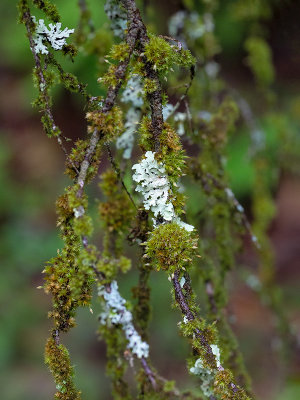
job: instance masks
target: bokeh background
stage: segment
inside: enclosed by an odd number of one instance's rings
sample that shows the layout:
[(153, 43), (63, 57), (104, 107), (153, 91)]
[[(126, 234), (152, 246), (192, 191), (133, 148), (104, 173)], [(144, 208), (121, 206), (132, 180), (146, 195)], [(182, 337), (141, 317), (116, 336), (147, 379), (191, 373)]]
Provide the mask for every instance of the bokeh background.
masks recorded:
[[(0, 0), (0, 250), (0, 384), (1, 400), (45, 400), (51, 398), (55, 390), (52, 379), (43, 362), (44, 345), (50, 326), (47, 315), (51, 300), (38, 287), (44, 282), (41, 272), (46, 261), (53, 256), (61, 245), (57, 230), (54, 201), (68, 183), (67, 177), (63, 175), (64, 157), (55, 141), (48, 139), (42, 130), (37, 111), (30, 106), (36, 94), (32, 84), (32, 58), (23, 26), (17, 24), (16, 2), (9, 0)], [(251, 74), (246, 66), (243, 46), (245, 24), (233, 20), (230, 10), (231, 1), (222, 1), (217, 18), (217, 33), (223, 49), (219, 57), (224, 79), (247, 95), (252, 104), (266, 134), (272, 169), (269, 182), (277, 208), (276, 215), (268, 231), (276, 253), (276, 278), (283, 291), (284, 308), (298, 339), (300, 328), (300, 183), (297, 159), (299, 155), (300, 99), (300, 3), (296, 0), (275, 1), (273, 16), (264, 25), (272, 49), (276, 76), (275, 85), (279, 106), (284, 118), (278, 119), (275, 113), (265, 116), (255, 106), (256, 91)], [(293, 357), (285, 363), (280, 359), (273, 340), (272, 317), (257, 295), (233, 274), (228, 283), (232, 294), (229, 307), (235, 318), (232, 322), (240, 342), (258, 399), (271, 400), (296, 400), (300, 398), (300, 361)], [(196, 381), (187, 376), (184, 358), (188, 353), (188, 346), (178, 337), (176, 327), (180, 316), (170, 308), (169, 285), (164, 274), (157, 274), (152, 278), (153, 294), (152, 299), (153, 313), (151, 325), (151, 349), (154, 361), (164, 376), (178, 380), (181, 387), (196, 385)], [(94, 314), (85, 309), (78, 312), (78, 326), (63, 339), (71, 353), (72, 360), (76, 367), (76, 380), (83, 393), (83, 398), (88, 400), (109, 399), (109, 382), (105, 375), (105, 345), (96, 338), (98, 304), (93, 304)], [(228, 171), (233, 191), (251, 218), (251, 194), (254, 172), (247, 156), (249, 138), (243, 128), (236, 130), (228, 145)], [(54, 91), (54, 113), (58, 123), (67, 136), (73, 139), (81, 138), (85, 132), (85, 123), (81, 100), (58, 87)], [(73, 64), (68, 63), (68, 70), (76, 73), (88, 86), (90, 92), (98, 94), (96, 58), (78, 56)], [(167, 17), (178, 9), (179, 1), (149, 1), (155, 11), (153, 21), (160, 33), (165, 33)], [(76, 27), (79, 13), (74, 0), (56, 0), (65, 26)], [(101, 0), (89, 0), (96, 27), (109, 28)], [(289, 131), (291, 139), (290, 150), (283, 163), (286, 168), (277, 165), (279, 152), (287, 144), (282, 142), (282, 131)], [(125, 296), (130, 297), (130, 287), (137, 278), (132, 272), (122, 281), (121, 288)], [(197, 198), (193, 195), (195, 188), (190, 188), (189, 203), (191, 211)], [(251, 264), (251, 254), (246, 252), (242, 259), (243, 265)], [(95, 232), (95, 241), (101, 242), (101, 224)], [(89, 189), (94, 195), (101, 196), (96, 186)], [(107, 161), (103, 160), (100, 169), (105, 168)], [(98, 205), (91, 204), (92, 214)]]

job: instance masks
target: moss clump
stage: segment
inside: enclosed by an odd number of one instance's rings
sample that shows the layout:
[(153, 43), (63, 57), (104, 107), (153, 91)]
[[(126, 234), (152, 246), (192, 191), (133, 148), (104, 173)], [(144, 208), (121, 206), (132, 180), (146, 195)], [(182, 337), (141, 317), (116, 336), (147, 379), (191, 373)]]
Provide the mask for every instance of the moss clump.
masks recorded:
[(228, 370), (224, 370), (222, 371), (218, 371), (215, 376), (214, 385), (214, 390), (215, 394), (219, 395), (221, 399), (236, 400), (251, 400), (247, 395), (244, 390), (237, 386), (232, 385), (233, 379), (232, 373)]
[(60, 17), (58, 11), (56, 7), (51, 1), (47, 0), (33, 0), (34, 5), (41, 10), (46, 14), (48, 18), (54, 22), (58, 22), (60, 21)]
[(45, 113), (41, 118), (41, 120), (44, 130), (48, 137), (53, 137), (58, 136), (61, 134), (61, 130), (53, 123), (53, 119), (50, 117), (48, 113)]
[(163, 162), (163, 163), (173, 190), (173, 186), (178, 180), (182, 176), (185, 166), (185, 154), (182, 148), (181, 142), (179, 137), (174, 129), (168, 124), (164, 123), (163, 129), (159, 139), (161, 145), (160, 150), (157, 155), (157, 160)]
[(145, 94), (150, 94), (156, 91), (158, 88), (157, 82), (155, 80), (147, 78), (145, 78), (144, 81), (144, 90)]
[(77, 77), (74, 74), (68, 73), (63, 72), (60, 77), (61, 77), (61, 81), (64, 85), (66, 89), (72, 92), (78, 92), (81, 90), (81, 86), (79, 82)]
[[(52, 297), (53, 309), (49, 313), (49, 317), (53, 319), (55, 330), (66, 332), (75, 325), (75, 314), (77, 307), (90, 304), (91, 294), (91, 285), (93, 281), (93, 277), (91, 265), (96, 262), (95, 248), (82, 249), (80, 236), (89, 234), (90, 225), (87, 222), (87, 218), (84, 214), (84, 211), (87, 207), (87, 198), (77, 198), (78, 184), (68, 188), (66, 194), (59, 197), (57, 201), (58, 225), (61, 231), (61, 236), (64, 242), (64, 248), (58, 252), (57, 256), (51, 259), (47, 264), (44, 271), (46, 275), (44, 287), (46, 294), (51, 293)], [(79, 211), (83, 210), (83, 215), (77, 218), (75, 216), (75, 210), (81, 207)]]
[(187, 68), (195, 64), (195, 59), (188, 50), (180, 49), (174, 45), (170, 45), (166, 40), (161, 37), (151, 34), (149, 35), (150, 39), (149, 42), (145, 46), (145, 55), (148, 61), (153, 64), (153, 68), (159, 72), (164, 73), (168, 72), (175, 65)]
[(91, 236), (93, 231), (93, 226), (91, 217), (87, 215), (83, 215), (83, 216), (74, 219), (73, 224), (74, 233), (79, 236)]
[(108, 113), (104, 113), (100, 111), (91, 111), (86, 114), (86, 117), (89, 124), (88, 128), (88, 132), (92, 134), (95, 129), (100, 132), (102, 136), (104, 141), (110, 141), (114, 139), (120, 135), (123, 131), (123, 127), (122, 110), (118, 106), (114, 106)]
[(129, 47), (127, 43), (123, 42), (120, 42), (122, 43), (113, 46), (110, 52), (109, 57), (119, 62), (125, 61), (129, 56)]
[(45, 349), (45, 361), (54, 377), (57, 391), (55, 395), (55, 399), (66, 400), (81, 400), (81, 395), (80, 391), (77, 391), (74, 385), (73, 380), (74, 372), (73, 368), (70, 363), (70, 359), (69, 354), (66, 348), (61, 344), (56, 344), (55, 339), (51, 337), (47, 341)]
[(98, 82), (100, 82), (104, 84), (106, 86), (115, 88), (120, 82), (121, 84), (120, 78), (119, 80), (116, 73), (117, 69), (117, 65), (113, 65), (110, 65), (107, 72), (100, 78), (98, 78)]
[(95, 275), (92, 266), (96, 265), (99, 255), (95, 246), (94, 245), (90, 245), (80, 251), (78, 258), (78, 267), (75, 274), (70, 281), (70, 287), (73, 297), (78, 300), (78, 306), (86, 307), (90, 305), (91, 301), (91, 291), (92, 285), (95, 281)]
[(46, 281), (44, 287), (45, 293), (51, 293), (52, 297), (53, 308), (51, 312), (48, 313), (48, 317), (53, 319), (54, 325), (56, 330), (67, 332), (71, 327), (75, 326), (75, 311), (78, 305), (79, 299), (74, 297), (70, 286), (70, 281), (76, 274), (78, 267), (77, 258), (79, 254), (80, 243), (78, 238), (70, 228), (65, 228), (64, 231), (65, 246), (62, 251), (59, 252), (57, 256), (51, 259), (46, 266), (44, 270), (46, 274)]
[[(80, 197), (77, 196), (78, 191), (80, 187), (79, 184), (75, 184), (75, 185), (67, 187), (66, 190), (66, 194), (69, 208), (71, 209), (74, 214), (74, 209), (75, 209), (82, 206), (85, 211), (87, 209), (88, 203), (87, 195), (85, 194), (84, 194)], [(60, 210), (58, 208), (57, 212), (60, 217)]]
[(162, 224), (155, 229), (146, 243), (146, 256), (152, 259), (157, 270), (163, 269), (170, 273), (188, 266), (191, 262), (193, 257), (196, 253), (198, 239), (189, 232), (175, 223), (170, 223), (166, 224)]
[(101, 175), (102, 181), (99, 185), (107, 198), (107, 201), (99, 203), (99, 211), (102, 221), (104, 221), (106, 228), (110, 233), (115, 232), (121, 234), (126, 231), (134, 215), (133, 209), (129, 199), (123, 188), (121, 188), (118, 178), (115, 172), (110, 169)]
[[(69, 176), (73, 181), (78, 177), (78, 173), (89, 145), (89, 140), (77, 140), (69, 155), (66, 160), (66, 167), (65, 174)], [(100, 156), (102, 148), (102, 144), (99, 142), (97, 145), (96, 149), (92, 156), (87, 172), (86, 179), (86, 183), (89, 183), (94, 177), (98, 171), (98, 169), (100, 162)]]

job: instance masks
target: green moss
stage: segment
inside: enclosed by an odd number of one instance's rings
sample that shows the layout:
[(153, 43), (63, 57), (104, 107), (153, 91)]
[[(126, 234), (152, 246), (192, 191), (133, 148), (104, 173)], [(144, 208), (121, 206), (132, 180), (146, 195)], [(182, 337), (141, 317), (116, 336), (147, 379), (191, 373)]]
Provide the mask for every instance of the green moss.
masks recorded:
[(76, 389), (73, 382), (74, 372), (73, 368), (70, 363), (70, 359), (69, 354), (66, 348), (61, 344), (57, 345), (54, 338), (48, 338), (45, 349), (45, 361), (54, 377), (57, 391), (55, 395), (55, 399), (66, 400), (81, 400), (81, 392)]
[(86, 210), (87, 209), (88, 201), (86, 194), (85, 194), (80, 197), (77, 196), (78, 191), (80, 187), (77, 183), (74, 185), (66, 188), (67, 199), (70, 209), (72, 209), (72, 210), (74, 214), (74, 209), (75, 209), (81, 206)]
[(145, 94), (150, 94), (154, 92), (158, 89), (158, 86), (156, 81), (148, 78), (145, 78), (144, 81), (144, 90)]
[[(50, 137), (60, 136), (61, 132), (57, 125), (56, 125), (54, 121), (51, 113), (52, 99), (51, 92), (51, 88), (56, 81), (57, 77), (54, 71), (48, 70), (43, 71), (37, 67), (33, 67), (33, 78), (34, 86), (38, 89), (39, 93), (37, 97), (32, 104), (35, 108), (36, 106), (42, 114), (41, 121), (46, 134)], [(41, 77), (42, 74), (43, 80)]]
[(232, 386), (233, 378), (232, 374), (231, 372), (227, 370), (222, 370), (224, 371), (218, 371), (216, 374), (214, 382), (214, 388), (215, 394), (219, 395), (222, 398), (230, 400), (250, 400), (250, 399), (247, 395), (244, 390), (237, 386)]
[[(85, 153), (89, 145), (89, 140), (77, 140), (69, 155), (66, 160), (66, 167), (65, 174), (69, 176), (73, 181), (78, 177), (78, 173), (80, 169), (82, 161), (84, 160)], [(98, 141), (98, 143), (90, 161), (86, 177), (86, 183), (89, 183), (95, 176), (97, 174), (100, 162), (100, 158), (102, 147), (102, 143)]]
[(180, 49), (175, 45), (170, 45), (166, 40), (161, 37), (151, 34), (149, 35), (150, 39), (149, 42), (145, 46), (145, 55), (149, 62), (153, 63), (153, 68), (159, 72), (165, 73), (171, 70), (174, 65), (175, 65), (187, 68), (195, 64), (195, 59), (188, 50)]
[(91, 133), (96, 129), (101, 132), (103, 140), (107, 142), (112, 140), (119, 136), (123, 132), (123, 127), (122, 110), (118, 106), (114, 106), (108, 113), (104, 113), (98, 110), (89, 112), (85, 115), (89, 124), (88, 128), (88, 132)]
[(129, 47), (127, 43), (123, 42), (122, 43), (115, 45), (113, 45), (110, 52), (109, 57), (119, 62), (125, 61), (129, 56)]
[[(18, 22), (21, 23), (26, 23), (27, 18), (26, 17), (27, 13), (28, 15), (29, 9), (28, 0), (20, 0), (18, 3), (17, 8), (18, 6)], [(35, 28), (35, 25), (32, 20), (31, 27), (31, 31), (33, 32)]]
[(122, 83), (121, 78), (118, 77), (117, 68), (118, 70), (118, 65), (112, 64), (111, 64), (108, 69), (108, 70), (102, 77), (98, 78), (98, 82), (100, 82), (104, 84), (105, 86), (114, 88), (118, 85)]
[(93, 231), (93, 227), (92, 220), (90, 216), (85, 215), (74, 219), (73, 224), (74, 233), (79, 236), (91, 236)]
[(123, 187), (116, 173), (112, 170), (109, 169), (101, 175), (102, 180), (99, 186), (102, 188), (103, 192), (106, 197), (106, 201), (99, 203), (99, 214), (101, 219), (104, 223), (105, 230), (104, 247), (104, 251), (106, 255), (110, 254), (114, 257), (120, 257), (122, 250), (122, 243), (124, 236), (128, 231), (131, 221), (134, 216), (134, 210), (128, 196)]
[(41, 120), (44, 130), (48, 137), (53, 137), (58, 136), (61, 134), (61, 130), (59, 129), (57, 125), (53, 125), (53, 119), (48, 115), (50, 114), (46, 113), (41, 117)]
[(75, 275), (78, 268), (77, 258), (79, 254), (80, 244), (78, 237), (75, 236), (71, 228), (67, 227), (63, 229), (63, 237), (66, 243), (64, 248), (59, 252), (57, 256), (51, 259), (46, 266), (44, 270), (46, 274), (44, 289), (47, 294), (52, 294), (53, 310), (47, 315), (53, 319), (55, 329), (66, 332), (75, 325), (75, 319), (74, 321), (75, 311), (77, 306), (78, 298), (74, 298), (70, 286), (70, 281)]
[(146, 256), (153, 261), (154, 266), (158, 270), (162, 269), (172, 273), (177, 270), (190, 266), (192, 260), (197, 251), (197, 238), (189, 232), (175, 223), (166, 223), (168, 224), (163, 224), (155, 228), (146, 244)]
[(91, 266), (96, 263), (97, 258), (96, 251), (94, 247), (82, 249), (80, 236), (90, 234), (91, 229), (89, 219), (85, 215), (75, 218), (73, 210), (79, 207), (87, 208), (87, 197), (77, 198), (78, 185), (75, 185), (67, 189), (65, 194), (59, 197), (56, 203), (58, 216), (58, 223), (64, 243), (64, 247), (58, 252), (57, 256), (51, 259), (46, 266), (44, 272), (46, 274), (44, 288), (46, 293), (50, 293), (52, 297), (53, 308), (49, 315), (53, 320), (54, 325), (56, 330), (66, 332), (75, 325), (75, 315), (77, 307), (89, 305), (91, 298), (91, 285), (93, 281), (93, 272)]
[(127, 230), (133, 217), (133, 209), (129, 199), (123, 188), (120, 188), (118, 179), (114, 171), (109, 170), (101, 175), (102, 181), (100, 185), (108, 201), (99, 203), (99, 210), (100, 216), (109, 232), (114, 232), (121, 233)]
[(78, 267), (76, 270), (76, 274), (71, 277), (70, 282), (70, 288), (73, 296), (77, 301), (77, 306), (90, 306), (91, 303), (92, 285), (95, 281), (95, 275), (92, 266), (95, 265), (99, 257), (96, 247), (90, 244), (88, 247), (81, 250), (78, 256)]
[(33, 0), (33, 4), (38, 8), (44, 12), (48, 18), (54, 22), (58, 22), (60, 21), (60, 17), (57, 9), (55, 5), (49, 0)]

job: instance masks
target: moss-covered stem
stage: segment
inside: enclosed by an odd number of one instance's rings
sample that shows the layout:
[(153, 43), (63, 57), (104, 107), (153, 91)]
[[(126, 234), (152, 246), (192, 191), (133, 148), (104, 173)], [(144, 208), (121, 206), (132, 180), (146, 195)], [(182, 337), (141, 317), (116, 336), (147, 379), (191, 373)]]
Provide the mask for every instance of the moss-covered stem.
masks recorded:
[[(194, 314), (190, 308), (186, 299), (179, 281), (179, 275), (180, 275), (179, 271), (175, 271), (172, 278), (173, 285), (175, 293), (175, 297), (180, 307), (182, 313), (184, 317), (186, 317), (189, 321), (193, 321), (197, 318)], [(199, 339), (201, 346), (205, 348), (205, 359), (207, 360), (208, 364), (214, 366), (216, 369), (216, 363), (215, 358), (210, 345), (205, 337), (204, 332), (197, 328), (194, 331), (195, 336)], [(233, 393), (237, 393), (241, 391), (241, 390), (232, 380), (229, 384)], [(225, 371), (221, 364), (218, 368), (219, 371)], [(247, 398), (246, 396), (241, 398)]]
[(27, 2), (25, 3), (26, 11), (22, 15), (22, 19), (25, 25), (27, 31), (27, 35), (29, 40), (30, 47), (34, 60), (36, 68), (37, 73), (39, 78), (39, 86), (38, 90), (41, 92), (45, 103), (45, 107), (44, 111), (51, 122), (52, 128), (53, 133), (54, 133), (58, 143), (61, 148), (66, 156), (68, 155), (67, 151), (62, 141), (62, 136), (61, 136), (59, 127), (57, 126), (52, 113), (49, 96), (46, 91), (47, 87), (47, 83), (43, 71), (40, 58), (35, 49), (34, 41), (33, 40), (34, 26), (31, 14)]
[[(186, 299), (179, 281), (180, 271), (175, 271), (172, 278), (172, 281), (175, 293), (175, 298), (180, 307), (182, 313), (189, 321), (193, 321), (196, 317), (193, 312), (190, 308)], [(201, 344), (206, 350), (207, 357), (209, 365), (214, 365), (216, 368), (215, 357), (212, 351), (211, 347), (203, 334), (199, 329), (195, 329), (195, 334), (199, 339)]]
[[(128, 24), (129, 22), (128, 32), (126, 36), (126, 42), (128, 46), (128, 55), (126, 59), (118, 64), (115, 72), (115, 76), (117, 80), (117, 84), (115, 86), (111, 85), (108, 89), (106, 97), (104, 101), (103, 107), (99, 111), (99, 113), (106, 114), (112, 109), (115, 103), (118, 93), (125, 78), (126, 73), (128, 65), (130, 61), (131, 56), (135, 47), (138, 36), (139, 30), (139, 24), (136, 23), (133, 17), (132, 13), (128, 12)], [(103, 136), (103, 133), (97, 129), (94, 129), (91, 137), (90, 142), (80, 167), (80, 170), (77, 182), (79, 184), (79, 188), (77, 194), (78, 199), (82, 196), (88, 170), (92, 157), (95, 152), (96, 147), (98, 143)]]

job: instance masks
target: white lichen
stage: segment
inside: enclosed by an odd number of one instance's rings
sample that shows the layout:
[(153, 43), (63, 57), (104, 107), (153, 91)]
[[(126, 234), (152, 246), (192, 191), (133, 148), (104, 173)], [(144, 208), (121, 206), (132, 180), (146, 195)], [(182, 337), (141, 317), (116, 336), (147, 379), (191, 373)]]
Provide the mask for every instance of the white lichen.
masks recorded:
[[(195, 363), (193, 367), (190, 368), (190, 372), (194, 375), (196, 375), (200, 377), (202, 381), (201, 386), (203, 393), (206, 397), (209, 397), (213, 395), (213, 391), (212, 387), (214, 379), (215, 373), (215, 371), (208, 368), (204, 367), (203, 362), (201, 358), (198, 358)], [(212, 352), (215, 356), (217, 368), (221, 367), (220, 360), (220, 351), (218, 346), (216, 345), (211, 345), (211, 348)]]
[(186, 280), (184, 276), (182, 276), (182, 278), (180, 280), (180, 285), (182, 289), (184, 285), (186, 281)]
[(143, 194), (144, 200), (144, 206), (146, 210), (151, 210), (154, 214), (155, 217), (161, 217), (167, 221), (171, 221), (175, 217), (175, 213), (173, 205), (169, 200), (170, 185), (166, 175), (165, 167), (162, 163), (158, 163), (155, 159), (155, 152), (147, 151), (143, 160), (139, 163), (134, 165), (132, 169), (136, 171), (133, 176), (134, 181), (138, 183), (138, 184), (135, 190)]
[(186, 231), (190, 232), (194, 230), (194, 227), (191, 225), (184, 222), (177, 216), (175, 216), (173, 220), (175, 222), (181, 227), (185, 229)]
[(178, 11), (170, 17), (168, 27), (169, 32), (172, 37), (178, 37), (178, 36), (184, 28), (184, 24), (186, 16), (186, 12), (184, 11)]
[(104, 7), (105, 12), (110, 20), (111, 20), (111, 28), (113, 31), (115, 36), (120, 38), (123, 39), (124, 37), (124, 32), (127, 28), (127, 15), (125, 9), (124, 9), (120, 6), (120, 2), (116, 0), (106, 0)]
[(144, 92), (142, 84), (141, 79), (137, 74), (133, 74), (129, 80), (125, 89), (123, 92), (120, 100), (126, 104), (130, 104), (131, 106), (127, 112), (125, 124), (124, 123), (125, 130), (121, 136), (117, 139), (116, 143), (117, 149), (123, 149), (123, 159), (130, 159), (132, 151), (134, 144), (134, 135), (141, 117), (141, 112), (140, 108), (143, 106), (144, 102), (143, 98)]
[(174, 121), (177, 122), (177, 132), (179, 136), (183, 136), (185, 132), (184, 125), (185, 120), (186, 122), (187, 115), (186, 113), (178, 112), (174, 115)]
[(54, 50), (61, 50), (66, 43), (66, 39), (74, 32), (74, 29), (70, 29), (66, 28), (63, 30), (61, 30), (61, 23), (52, 24), (52, 23), (49, 24), (49, 28), (46, 26), (43, 19), (40, 19), (37, 23), (35, 16), (31, 16), (33, 20), (36, 25), (35, 33), (33, 37), (33, 41), (35, 46), (35, 53), (48, 54), (49, 52), (46, 44), (49, 43)]
[(169, 24), (168, 28), (171, 36), (177, 39), (186, 47), (185, 39), (194, 41), (198, 39), (203, 37), (205, 34), (213, 32), (215, 27), (212, 13), (205, 13), (202, 15), (200, 15), (195, 11), (188, 13), (184, 11), (179, 11), (172, 16), (169, 20)]
[(198, 117), (204, 121), (206, 122), (210, 122), (212, 118), (212, 114), (208, 111), (204, 110), (202, 110), (198, 112)]
[(262, 285), (261, 282), (258, 277), (252, 274), (246, 278), (246, 284), (253, 290), (258, 291), (260, 290)]
[(134, 108), (130, 108), (127, 113), (126, 116), (126, 120), (124, 125), (125, 129), (125, 130), (121, 136), (117, 139), (116, 144), (117, 149), (123, 149), (123, 158), (126, 159), (130, 159), (132, 152), (132, 151), (134, 144), (134, 135), (137, 129), (138, 124), (139, 124), (141, 113), (140, 111)]
[(106, 325), (109, 323), (115, 325), (121, 325), (128, 343), (127, 348), (131, 350), (131, 352), (139, 358), (147, 358), (149, 355), (149, 345), (141, 339), (133, 324), (133, 318), (131, 312), (126, 309), (126, 300), (119, 294), (118, 285), (116, 281), (112, 281), (109, 287), (109, 291), (105, 286), (100, 286), (98, 290), (98, 295), (104, 298), (105, 303), (104, 306), (104, 311), (100, 314), (99, 319), (101, 324)]
[(168, 103), (167, 104), (163, 106), (162, 110), (163, 116), (164, 121), (166, 121), (174, 111), (174, 106), (172, 104)]
[(144, 103), (143, 98), (144, 92), (140, 76), (136, 74), (133, 74), (128, 81), (125, 89), (122, 94), (121, 99), (122, 103), (131, 103), (132, 105), (133, 106), (137, 108), (142, 107)]
[(134, 165), (132, 169), (136, 171), (133, 175), (133, 180), (138, 183), (138, 184), (135, 190), (141, 193), (144, 199), (143, 202), (146, 210), (151, 210), (156, 218), (161, 218), (165, 222), (175, 222), (187, 231), (191, 231), (195, 228), (183, 222), (176, 214), (172, 203), (169, 199), (171, 192), (170, 184), (163, 164), (156, 161), (154, 152), (148, 151), (145, 154), (145, 158), (139, 163)]
[(85, 210), (83, 206), (78, 206), (77, 208), (73, 208), (74, 215), (76, 219), (81, 217), (85, 214)]
[(220, 70), (220, 65), (214, 61), (209, 61), (209, 62), (205, 64), (204, 69), (206, 73), (209, 78), (214, 79), (216, 78)]

